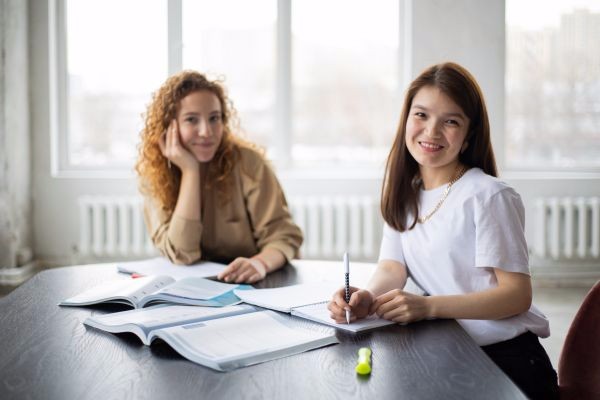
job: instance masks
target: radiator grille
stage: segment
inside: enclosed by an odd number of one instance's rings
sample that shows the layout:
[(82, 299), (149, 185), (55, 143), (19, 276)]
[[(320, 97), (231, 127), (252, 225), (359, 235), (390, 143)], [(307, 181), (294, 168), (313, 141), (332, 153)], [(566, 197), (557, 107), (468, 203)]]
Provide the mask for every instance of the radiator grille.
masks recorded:
[(600, 259), (600, 197), (590, 197), (586, 198), (580, 197), (575, 198), (569, 197), (559, 198), (554, 197), (550, 198), (536, 198), (535, 209), (536, 209), (534, 254), (542, 258), (563, 259)]
[[(344, 251), (349, 251), (355, 260), (369, 260), (375, 257), (380, 238), (381, 224), (378, 220), (377, 201), (374, 197), (352, 196), (339, 197), (329, 196), (291, 197), (289, 204), (293, 217), (304, 233), (305, 240), (300, 252), (303, 258), (339, 259)], [(109, 197), (105, 196), (84, 196), (79, 199), (79, 220), (80, 237), (78, 252), (82, 256), (99, 258), (106, 257), (123, 257), (153, 255), (157, 254), (146, 230), (142, 212), (142, 199), (136, 196)]]
[(303, 231), (305, 240), (301, 252), (304, 257), (310, 258), (339, 259), (344, 251), (349, 251), (353, 258), (368, 259), (375, 257), (380, 238), (381, 227), (377, 222), (377, 201), (372, 197), (348, 196), (350, 197), (315, 197), (293, 198), (290, 203), (291, 211), (295, 221)]
[(126, 256), (154, 255), (156, 252), (145, 228), (142, 211), (142, 198), (132, 196), (118, 197), (90, 196), (84, 196), (79, 199), (79, 208), (80, 218), (79, 222), (80, 238), (78, 250), (81, 255), (87, 256), (91, 255), (99, 257), (106, 256)]

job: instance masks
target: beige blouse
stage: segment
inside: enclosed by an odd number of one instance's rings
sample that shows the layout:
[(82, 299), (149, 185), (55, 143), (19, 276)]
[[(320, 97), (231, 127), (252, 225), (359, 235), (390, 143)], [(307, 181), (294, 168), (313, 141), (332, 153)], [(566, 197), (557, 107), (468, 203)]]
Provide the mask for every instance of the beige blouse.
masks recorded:
[(201, 221), (195, 221), (173, 216), (159, 206), (152, 198), (146, 197), (144, 203), (144, 218), (153, 242), (163, 255), (178, 264), (190, 264), (201, 259), (227, 263), (238, 257), (250, 257), (257, 254), (265, 248), (271, 248), (281, 251), (288, 261), (296, 257), (303, 240), (302, 232), (292, 220), (283, 191), (274, 173), (263, 157), (251, 149), (240, 147), (240, 157), (232, 172), (232, 186), (228, 192), (230, 196), (229, 201), (225, 201), (214, 186), (201, 189)]

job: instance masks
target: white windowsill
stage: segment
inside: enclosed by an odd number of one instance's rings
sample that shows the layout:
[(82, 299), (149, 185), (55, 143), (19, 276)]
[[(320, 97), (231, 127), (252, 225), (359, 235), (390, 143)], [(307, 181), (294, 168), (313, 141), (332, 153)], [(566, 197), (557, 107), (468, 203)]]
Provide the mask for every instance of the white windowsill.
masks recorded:
[[(383, 170), (379, 168), (343, 168), (326, 167), (322, 168), (276, 168), (276, 172), (279, 178), (285, 180), (380, 180), (383, 176)], [(515, 180), (600, 180), (600, 171), (589, 170), (573, 171), (544, 171), (505, 170), (500, 173), (501, 179)], [(136, 174), (132, 171), (123, 170), (81, 169), (73, 169), (69, 170), (63, 170), (53, 173), (52, 177), (58, 179), (121, 179), (125, 180), (136, 179)]]

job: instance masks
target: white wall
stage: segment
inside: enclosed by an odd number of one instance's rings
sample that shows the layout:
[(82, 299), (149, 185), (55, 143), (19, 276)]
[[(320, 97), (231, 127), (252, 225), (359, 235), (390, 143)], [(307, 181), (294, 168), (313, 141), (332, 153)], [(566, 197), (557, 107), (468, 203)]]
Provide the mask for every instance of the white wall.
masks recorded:
[(11, 268), (28, 262), (31, 244), (31, 212), (30, 157), (28, 49), (27, 14), (27, 2), (16, 0), (0, 0), (0, 170), (0, 268)]
[[(403, 49), (408, 56), (404, 79), (409, 81), (424, 68), (434, 63), (450, 60), (463, 64), (475, 75), (483, 89), (489, 109), (493, 140), (499, 164), (502, 168), (504, 121), (505, 8), (503, 0), (403, 0), (400, 15), (413, 22), (403, 25), (406, 31)], [(132, 179), (81, 179), (52, 177), (50, 173), (50, 137), (48, 128), (50, 124), (48, 45), (48, 0), (30, 0), (30, 29), (31, 85), (35, 90), (32, 99), (33, 182), (34, 198), (34, 243), (37, 256), (45, 260), (62, 263), (69, 262), (69, 256), (78, 240), (76, 198), (85, 194), (136, 194), (136, 182)], [(600, 173), (521, 173), (500, 168), (502, 176), (522, 194), (528, 213), (527, 237), (532, 242), (533, 199), (539, 195), (600, 195)], [(278, 171), (283, 185), (289, 196), (311, 193), (359, 194), (379, 196), (382, 170), (367, 171)]]
[(412, 10), (412, 26), (406, 37), (412, 49), (409, 62), (412, 81), (423, 69), (431, 65), (445, 61), (454, 61), (464, 66), (475, 76), (481, 87), (488, 105), (493, 144), (498, 161), (502, 159), (502, 134), (504, 126), (505, 24), (505, 5), (503, 0), (462, 0), (458, 1), (442, 0), (407, 0), (407, 7)]

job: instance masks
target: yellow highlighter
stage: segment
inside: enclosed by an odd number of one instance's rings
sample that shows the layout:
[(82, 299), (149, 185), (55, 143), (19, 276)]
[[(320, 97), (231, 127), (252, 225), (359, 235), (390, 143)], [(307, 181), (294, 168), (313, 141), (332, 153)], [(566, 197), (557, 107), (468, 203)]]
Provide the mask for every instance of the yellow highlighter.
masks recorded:
[(357, 373), (361, 375), (365, 375), (370, 374), (371, 370), (371, 353), (372, 355), (371, 349), (364, 347), (359, 349), (358, 354), (359, 357), (357, 365), (355, 369)]

